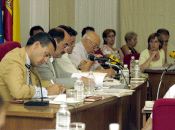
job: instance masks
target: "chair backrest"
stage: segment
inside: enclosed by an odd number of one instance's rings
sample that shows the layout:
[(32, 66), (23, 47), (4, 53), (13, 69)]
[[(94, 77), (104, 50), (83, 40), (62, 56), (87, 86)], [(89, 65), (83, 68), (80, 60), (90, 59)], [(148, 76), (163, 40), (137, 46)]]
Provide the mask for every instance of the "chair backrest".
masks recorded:
[(156, 101), (155, 102), (153, 109), (153, 130), (175, 130), (175, 99), (160, 99)]
[(2, 59), (7, 53), (15, 48), (19, 47), (20, 48), (21, 47), (20, 43), (11, 41), (7, 41), (9, 42), (6, 42), (2, 44), (0, 44), (0, 62)]
[(140, 56), (140, 54), (138, 53), (136, 54), (131, 54), (125, 55), (123, 60), (123, 64), (127, 64), (128, 66), (128, 68), (130, 68), (130, 64), (131, 58), (133, 55), (137, 61), (138, 60)]

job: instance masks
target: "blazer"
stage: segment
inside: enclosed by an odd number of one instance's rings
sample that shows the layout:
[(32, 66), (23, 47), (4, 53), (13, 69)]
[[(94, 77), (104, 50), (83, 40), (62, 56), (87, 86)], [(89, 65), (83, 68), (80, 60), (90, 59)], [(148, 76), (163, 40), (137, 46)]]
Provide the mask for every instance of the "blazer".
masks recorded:
[[(35, 88), (36, 87), (27, 85), (27, 68), (25, 67), (26, 59), (26, 51), (24, 47), (22, 48), (17, 48), (7, 53), (0, 63), (0, 93), (4, 98), (4, 100), (19, 99), (31, 98), (34, 96), (35, 90)], [(31, 75), (33, 85), (37, 85), (36, 77), (32, 74)]]
[(63, 70), (59, 65), (59, 63), (58, 65), (56, 61), (55, 63), (55, 60), (52, 62), (51, 63), (49, 59), (48, 62), (39, 66), (37, 66), (37, 70), (39, 74), (39, 75), (41, 78), (42, 85), (47, 86), (52, 83), (49, 81), (52, 80), (55, 82), (55, 83), (64, 85), (67, 88), (73, 88), (75, 80), (76, 79), (72, 79), (71, 77), (71, 73), (68, 73)]

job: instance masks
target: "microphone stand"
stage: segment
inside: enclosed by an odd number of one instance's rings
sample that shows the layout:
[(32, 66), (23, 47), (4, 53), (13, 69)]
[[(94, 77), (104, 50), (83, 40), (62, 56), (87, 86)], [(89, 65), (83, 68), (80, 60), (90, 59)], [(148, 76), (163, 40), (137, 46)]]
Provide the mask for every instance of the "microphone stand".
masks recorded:
[[(38, 80), (40, 89), (41, 91), (40, 90), (41, 96), (41, 101), (35, 100), (31, 100), (24, 102), (24, 106), (48, 106), (49, 105), (49, 101), (44, 101), (43, 97), (44, 99), (43, 95), (41, 82), (37, 74), (36, 74), (31, 70), (30, 70), (32, 74), (33, 73), (35, 75)], [(30, 68), (29, 65), (25, 64), (25, 65), (29, 70)]]
[(160, 81), (158, 87), (156, 99), (157, 101), (159, 97), (160, 88), (163, 80), (163, 78), (165, 74), (173, 64), (171, 64), (166, 68), (164, 69), (161, 75)]
[(125, 81), (127, 86), (129, 87), (129, 83), (128, 83), (124, 74), (123, 73), (122, 68), (117, 65), (109, 63), (110, 62), (105, 62), (105, 64), (111, 66), (111, 67), (115, 67), (120, 70), (121, 70), (121, 74), (123, 77)]

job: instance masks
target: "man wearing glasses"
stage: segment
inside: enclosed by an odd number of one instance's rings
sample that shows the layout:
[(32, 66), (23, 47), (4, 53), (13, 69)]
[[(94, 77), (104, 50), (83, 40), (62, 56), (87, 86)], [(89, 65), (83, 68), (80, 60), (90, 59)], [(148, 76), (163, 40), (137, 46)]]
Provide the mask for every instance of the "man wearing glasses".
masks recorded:
[(75, 79), (71, 79), (71, 75), (70, 73), (62, 72), (63, 70), (59, 66), (56, 61), (57, 58), (61, 58), (61, 57), (65, 52), (65, 47), (66, 49), (69, 45), (70, 36), (62, 29), (52, 28), (48, 33), (54, 38), (57, 43), (57, 47), (55, 53), (54, 52), (53, 57), (48, 60), (48, 62), (37, 67), (37, 69), (39, 73), (42, 80), (42, 82), (44, 85), (53, 84), (59, 84), (63, 85), (68, 88), (74, 87), (73, 86), (74, 81), (75, 83)]
[(71, 55), (70, 56), (71, 59), (73, 64), (80, 70), (85, 72), (88, 71), (95, 71), (104, 72), (108, 74), (109, 76), (113, 76), (114, 74), (114, 70), (110, 69), (106, 69), (106, 70), (101, 67), (99, 63), (89, 60), (88, 57), (89, 54), (94, 54), (95, 50), (99, 47), (100, 43), (100, 38), (95, 32), (91, 31), (85, 34), (80, 42), (76, 44)]

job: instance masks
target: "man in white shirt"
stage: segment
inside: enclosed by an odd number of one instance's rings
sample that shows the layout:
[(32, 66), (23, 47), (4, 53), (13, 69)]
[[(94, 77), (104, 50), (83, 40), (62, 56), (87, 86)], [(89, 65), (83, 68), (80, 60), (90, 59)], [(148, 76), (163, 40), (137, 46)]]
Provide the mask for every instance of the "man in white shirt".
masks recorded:
[(88, 57), (89, 54), (94, 54), (94, 51), (99, 47), (100, 43), (100, 37), (95, 33), (97, 32), (90, 31), (85, 34), (80, 42), (76, 44), (71, 55), (70, 56), (72, 62), (79, 70), (84, 71), (95, 71), (104, 72), (108, 74), (108, 76), (112, 76), (116, 74), (115, 73), (114, 70), (110, 68), (111, 69), (104, 69), (96, 62), (89, 60)]

